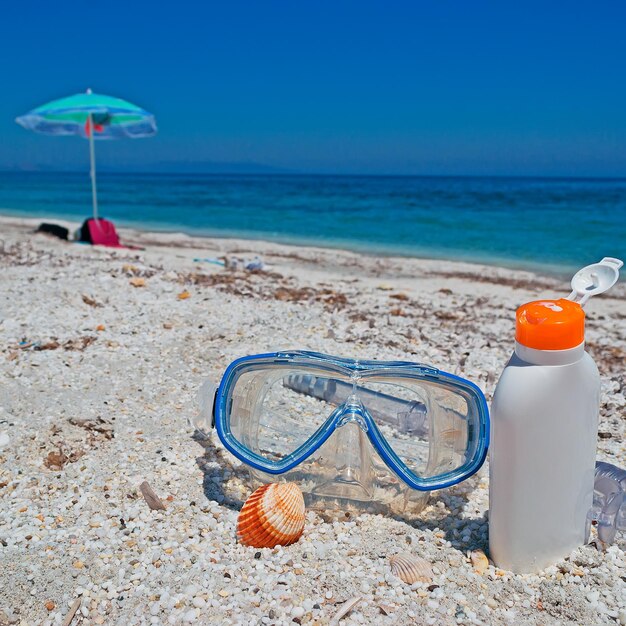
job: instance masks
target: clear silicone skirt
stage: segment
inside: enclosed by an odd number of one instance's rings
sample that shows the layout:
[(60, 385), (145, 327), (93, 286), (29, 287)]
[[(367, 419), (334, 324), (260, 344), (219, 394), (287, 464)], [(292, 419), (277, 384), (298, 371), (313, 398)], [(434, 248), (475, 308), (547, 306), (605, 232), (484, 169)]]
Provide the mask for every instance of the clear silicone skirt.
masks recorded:
[(250, 468), (250, 488), (280, 479), (298, 482), (309, 508), (327, 511), (353, 512), (364, 511), (377, 512), (410, 518), (419, 514), (426, 505), (430, 491), (458, 483), (476, 472), (486, 456), (489, 427), (485, 398), (477, 387), (468, 381), (424, 365), (404, 362), (357, 361), (313, 353), (293, 351), (237, 359), (226, 371), (218, 388), (207, 381), (200, 391), (201, 412), (193, 426), (206, 433), (214, 423), (220, 439), (226, 448)]
[(626, 531), (626, 470), (605, 462), (596, 462), (593, 505), (588, 516), (588, 524), (596, 522), (599, 548), (603, 548), (615, 542), (617, 531)]

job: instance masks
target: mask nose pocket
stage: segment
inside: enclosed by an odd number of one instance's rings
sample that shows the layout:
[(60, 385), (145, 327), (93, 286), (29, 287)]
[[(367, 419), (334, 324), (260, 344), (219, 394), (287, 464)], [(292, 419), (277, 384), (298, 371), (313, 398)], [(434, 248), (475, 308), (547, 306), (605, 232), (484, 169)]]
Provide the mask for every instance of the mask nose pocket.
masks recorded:
[(324, 445), (320, 460), (326, 467), (325, 475), (331, 478), (313, 489), (313, 493), (318, 496), (351, 500), (370, 501), (374, 496), (374, 472), (372, 460), (372, 447), (367, 435), (368, 428), (364, 416), (364, 409), (356, 396), (350, 396), (344, 405), (338, 417), (335, 431)]

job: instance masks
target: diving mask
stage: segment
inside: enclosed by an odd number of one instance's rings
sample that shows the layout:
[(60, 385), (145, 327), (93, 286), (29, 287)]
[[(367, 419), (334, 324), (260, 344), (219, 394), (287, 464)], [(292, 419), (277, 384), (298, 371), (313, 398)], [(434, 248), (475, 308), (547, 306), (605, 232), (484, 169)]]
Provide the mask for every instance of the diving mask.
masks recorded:
[(206, 383), (201, 391), (201, 412), (193, 426), (205, 433), (214, 426), (223, 445), (237, 458), (250, 467), (255, 481), (270, 482), (272, 475), (285, 475), (286, 479), (298, 482), (309, 505), (325, 508), (387, 509), (400, 514), (411, 508), (417, 513), (426, 504), (427, 492), (460, 483), (476, 472), (484, 462), (489, 440), (489, 417), (485, 399), (479, 388), (469, 381), (426, 365), (407, 362), (357, 361), (305, 351), (287, 351), (239, 358), (228, 367), (218, 388)]

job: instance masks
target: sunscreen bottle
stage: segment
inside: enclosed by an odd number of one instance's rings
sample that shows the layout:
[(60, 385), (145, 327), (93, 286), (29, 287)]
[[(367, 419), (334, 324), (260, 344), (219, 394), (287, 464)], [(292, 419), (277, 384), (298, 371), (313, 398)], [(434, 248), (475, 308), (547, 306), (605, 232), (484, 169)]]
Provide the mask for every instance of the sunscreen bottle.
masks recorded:
[(591, 297), (609, 289), (617, 280), (622, 261), (606, 257), (599, 263), (580, 270), (572, 280), (573, 291), (567, 299), (541, 300), (522, 305), (516, 312), (515, 349), (497, 384), (491, 410), (489, 543), (491, 557), (498, 567), (518, 573), (533, 573), (553, 564), (587, 541), (588, 535), (587, 519), (593, 500), (596, 447), (600, 398), (600, 379), (596, 365), (584, 349), (584, 304)]

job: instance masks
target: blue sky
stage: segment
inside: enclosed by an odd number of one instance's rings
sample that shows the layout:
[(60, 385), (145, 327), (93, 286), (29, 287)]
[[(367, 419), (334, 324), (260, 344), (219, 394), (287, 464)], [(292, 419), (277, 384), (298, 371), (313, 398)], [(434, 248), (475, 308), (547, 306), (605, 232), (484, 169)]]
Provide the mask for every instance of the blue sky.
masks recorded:
[(153, 169), (167, 163), (193, 164), (254, 162), (301, 172), (431, 174), (497, 174), (626, 176), (626, 5), (622, 2), (467, 2), (443, 0), (400, 2), (333, 1), (307, 2), (154, 2), (110, 0), (106, 3), (62, 2), (4, 3), (0, 25), (2, 96), (0, 100), (0, 168), (85, 168), (88, 148), (80, 139), (37, 136), (16, 126), (14, 118), (41, 103), (91, 87), (95, 91), (123, 97), (155, 113), (160, 131), (155, 139), (98, 143), (98, 161), (103, 167)]

